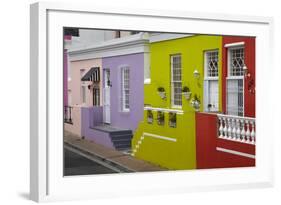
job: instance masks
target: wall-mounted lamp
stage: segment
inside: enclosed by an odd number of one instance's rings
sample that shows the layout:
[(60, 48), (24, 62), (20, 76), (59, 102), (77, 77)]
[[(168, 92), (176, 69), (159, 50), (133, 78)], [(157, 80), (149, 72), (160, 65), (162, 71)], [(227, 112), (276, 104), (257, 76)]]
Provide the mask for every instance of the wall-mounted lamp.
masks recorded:
[(198, 70), (196, 68), (193, 73), (194, 78), (198, 79), (200, 76), (200, 74)]
[(244, 64), (243, 68), (243, 72), (245, 77), (250, 77), (251, 76), (249, 71), (246, 65)]
[(112, 83), (108, 78), (107, 83), (108, 88), (109, 87), (112, 87)]
[(244, 63), (243, 69), (243, 73), (245, 78), (247, 78), (247, 83), (248, 81), (247, 86), (247, 88), (250, 93), (254, 94), (255, 92), (254, 78), (252, 77), (251, 76), (251, 75), (246, 65)]

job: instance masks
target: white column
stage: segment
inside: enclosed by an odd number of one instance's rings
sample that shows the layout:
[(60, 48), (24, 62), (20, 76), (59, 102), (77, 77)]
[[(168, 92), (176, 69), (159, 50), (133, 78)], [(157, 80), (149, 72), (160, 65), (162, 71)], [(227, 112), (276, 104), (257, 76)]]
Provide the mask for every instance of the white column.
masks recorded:
[(251, 129), (251, 134), (250, 137), (251, 135), (251, 140), (252, 144), (255, 144), (255, 123), (252, 119), (251, 124), (252, 131)]
[(231, 119), (229, 118), (227, 119), (228, 123), (228, 138), (231, 139), (232, 138), (232, 134), (231, 123)]
[(223, 118), (224, 124), (223, 132), (224, 138), (227, 138), (227, 120), (224, 116)]
[(241, 124), (241, 129), (242, 127), (241, 134), (241, 139), (242, 137), (241, 141), (244, 142), (245, 140), (245, 126), (244, 119), (242, 119), (240, 120)]
[(235, 141), (236, 139), (236, 122), (235, 118), (232, 118), (231, 121), (232, 121), (231, 126), (232, 124), (232, 137)]
[(223, 118), (219, 116), (218, 119), (219, 117), (219, 138), (223, 138)]
[(250, 142), (250, 125), (249, 120), (246, 120), (246, 142)]
[(240, 141), (240, 133), (241, 135), (240, 126), (240, 121), (237, 117), (236, 122), (236, 140), (239, 141)]

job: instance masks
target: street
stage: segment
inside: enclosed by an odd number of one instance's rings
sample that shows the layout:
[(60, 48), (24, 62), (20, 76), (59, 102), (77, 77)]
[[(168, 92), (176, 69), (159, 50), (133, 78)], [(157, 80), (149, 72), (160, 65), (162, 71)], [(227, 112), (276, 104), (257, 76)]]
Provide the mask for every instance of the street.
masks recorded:
[(111, 169), (94, 161), (87, 158), (65, 148), (64, 149), (64, 176), (83, 175), (97, 174), (101, 174), (118, 173), (118, 172)]

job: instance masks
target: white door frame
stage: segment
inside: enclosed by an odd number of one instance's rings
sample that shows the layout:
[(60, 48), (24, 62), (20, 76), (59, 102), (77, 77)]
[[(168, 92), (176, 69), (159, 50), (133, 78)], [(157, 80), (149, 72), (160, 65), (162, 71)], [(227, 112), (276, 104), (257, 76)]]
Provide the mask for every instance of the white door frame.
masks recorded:
[(110, 69), (106, 68), (108, 69), (103, 69), (104, 79), (103, 98), (103, 121), (104, 123), (109, 124), (111, 123), (110, 118), (110, 88), (111, 86), (107, 84), (108, 78), (110, 81)]

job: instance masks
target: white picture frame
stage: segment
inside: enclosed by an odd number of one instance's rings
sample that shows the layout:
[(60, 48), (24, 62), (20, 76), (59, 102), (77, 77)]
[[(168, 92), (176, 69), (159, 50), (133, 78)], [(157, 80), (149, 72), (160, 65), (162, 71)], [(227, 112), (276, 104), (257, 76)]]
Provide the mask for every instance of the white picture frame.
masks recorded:
[[(270, 79), (272, 72), (266, 72), (272, 68), (273, 22), (272, 18), (266, 17), (258, 17), (200, 13), (171, 11), (141, 10), (109, 8), (98, 8), (94, 5), (88, 4), (47, 3), (42, 2), (31, 5), (30, 26), (31, 24), (30, 39), (31, 54), (30, 63), (31, 67), (30, 100), (31, 104), (30, 153), (30, 198), (35, 201), (43, 201), (85, 199), (104, 197), (125, 196), (156, 193), (168, 193), (211, 190), (273, 186), (273, 131), (269, 129), (272, 116), (261, 107), (271, 106), (267, 99), (270, 94), (271, 84), (261, 84), (263, 78)], [(63, 177), (63, 112), (62, 108), (63, 100), (62, 74), (63, 62), (63, 26), (70, 27), (76, 27), (110, 29), (138, 30), (168, 32), (256, 36), (256, 69), (257, 93), (256, 97), (257, 105), (256, 111), (257, 125), (256, 131), (258, 138), (256, 144), (256, 168), (241, 168), (158, 172), (146, 173), (121, 174), (68, 177)]]

